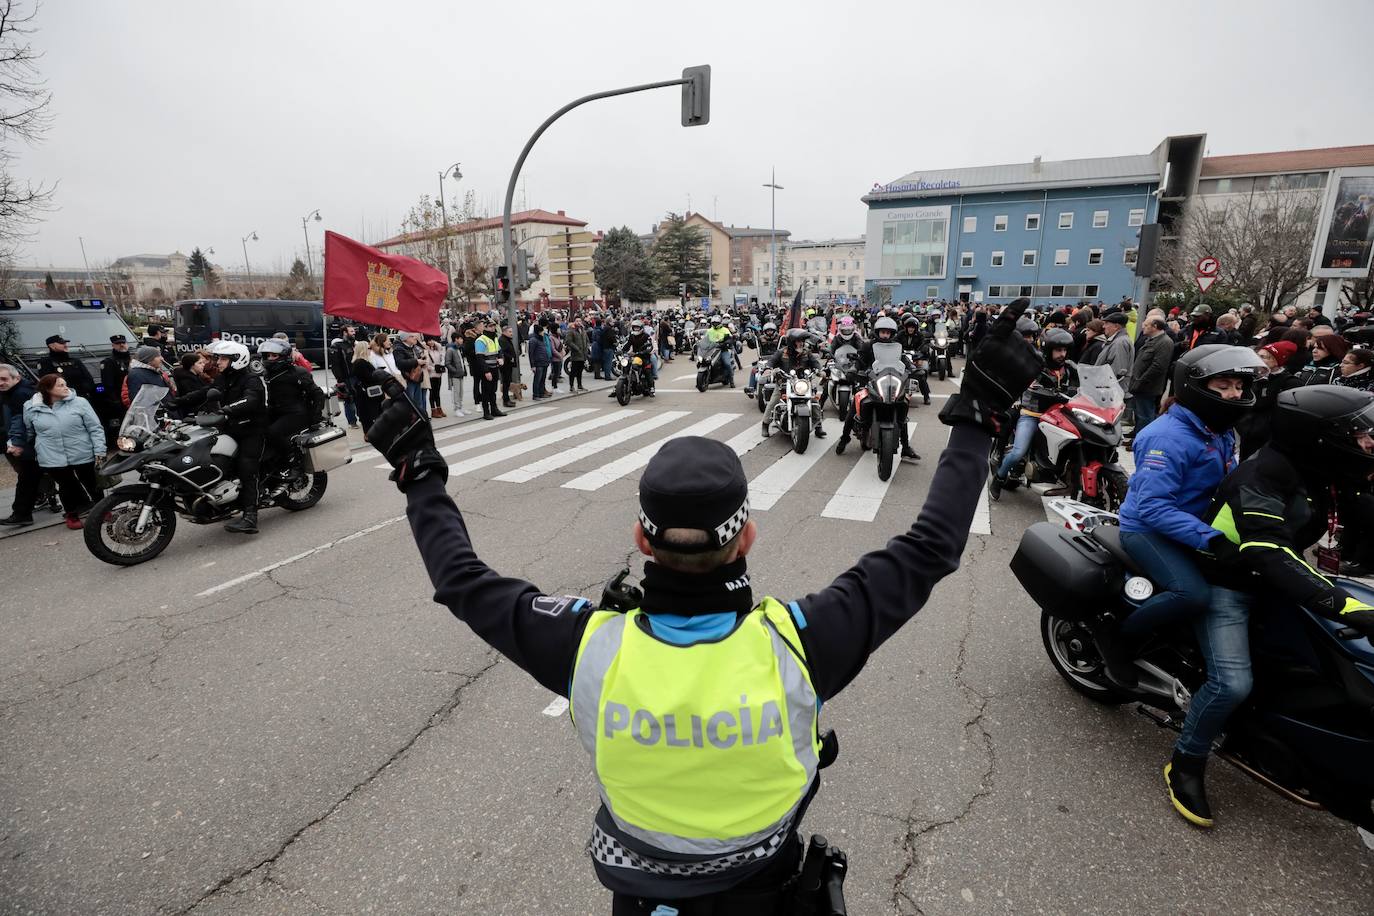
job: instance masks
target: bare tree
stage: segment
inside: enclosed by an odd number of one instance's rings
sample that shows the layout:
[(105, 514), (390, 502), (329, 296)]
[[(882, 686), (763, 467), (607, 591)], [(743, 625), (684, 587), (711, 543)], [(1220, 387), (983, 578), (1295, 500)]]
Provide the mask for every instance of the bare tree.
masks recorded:
[(1184, 216), (1182, 238), (1161, 246), (1154, 276), (1166, 290), (1187, 291), (1194, 286), (1197, 261), (1207, 255), (1218, 259), (1221, 267), (1217, 285), (1240, 293), (1264, 312), (1291, 301), (1317, 283), (1309, 275), (1309, 266), (1320, 201), (1317, 192), (1267, 190), (1242, 196), (1209, 199), (1200, 197), (1194, 199)]
[(28, 235), (28, 227), (49, 204), (54, 187), (35, 185), (14, 175), (11, 170), (15, 155), (13, 147), (16, 142), (32, 144), (41, 140), (52, 122), (49, 107), (51, 95), (40, 75), (37, 64), (41, 56), (29, 42), (37, 10), (17, 0), (0, 0), (0, 257), (11, 258), (16, 248)]

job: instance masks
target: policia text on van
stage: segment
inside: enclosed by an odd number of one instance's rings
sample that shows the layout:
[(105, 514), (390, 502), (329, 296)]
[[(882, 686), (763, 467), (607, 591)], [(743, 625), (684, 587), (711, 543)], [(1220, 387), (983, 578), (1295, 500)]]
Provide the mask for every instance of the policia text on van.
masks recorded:
[(650, 461), (641, 478), (636, 544), (646, 556), (641, 606), (627, 610), (601, 609), (583, 597), (545, 595), (532, 583), (501, 576), (478, 559), (459, 511), (444, 489), (448, 462), (436, 452), (429, 424), (393, 385), (393, 402), (373, 426), (369, 440), (397, 467), (393, 479), (407, 496), (409, 521), (439, 602), (548, 689), (571, 700), (570, 711), (603, 799), (588, 847), (597, 876), (614, 894), (613, 914), (765, 914), (803, 911), (796, 897), (800, 821), (817, 788), (821, 749), (818, 709), (853, 680), (876, 649), (921, 608), (937, 581), (957, 568), (986, 475), (991, 434), (1007, 422), (1007, 409), (1038, 372), (1040, 358), (1013, 330), (1028, 300), (1009, 305), (970, 357), (961, 391), (942, 409), (941, 420), (953, 427), (919, 516), (911, 527), (840, 575), (827, 588), (797, 600), (754, 599), (745, 564), (758, 532), (749, 517), (747, 481), (738, 456), (721, 441), (693, 437), (671, 440)]

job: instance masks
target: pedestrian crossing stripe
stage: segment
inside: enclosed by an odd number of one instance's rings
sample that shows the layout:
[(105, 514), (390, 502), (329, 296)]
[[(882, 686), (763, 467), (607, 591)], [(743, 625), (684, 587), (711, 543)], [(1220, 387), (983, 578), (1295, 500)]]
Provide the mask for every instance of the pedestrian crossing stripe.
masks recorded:
[(703, 436), (742, 415), (734, 413), (720, 413), (709, 416), (694, 424), (601, 467), (563, 484), (564, 488), (584, 490), (596, 490), (646, 465), (663, 444), (674, 439), (689, 436)]
[[(642, 469), (667, 440), (694, 435), (705, 436), (747, 417), (744, 427), (722, 439), (741, 459), (756, 448), (781, 436), (765, 438), (751, 412), (706, 412), (681, 409), (648, 412), (640, 408), (580, 408), (564, 410), (537, 407), (479, 426), (465, 424), (440, 432), (441, 452), (447, 456), (469, 454), (450, 462), (451, 478), (492, 468), (492, 481), (523, 484), (682, 422), (697, 412), (698, 420), (564, 482), (562, 488), (587, 491), (600, 489)], [(871, 523), (877, 516), (898, 474), (910, 477), (916, 467), (896, 465), (889, 481), (878, 480), (875, 452), (857, 452), (857, 456), (819, 514), (824, 518)], [(765, 512), (773, 508), (831, 451), (828, 441), (817, 440), (801, 455), (789, 451), (772, 461), (749, 482), (751, 508)], [(990, 506), (984, 489), (974, 510), (971, 534), (991, 534)], [(572, 443), (540, 458), (533, 453), (563, 443)], [(1122, 466), (1134, 470), (1129, 453), (1121, 452)], [(909, 435), (915, 432), (917, 420), (908, 423)], [(366, 457), (376, 457), (374, 450), (363, 450)], [(390, 469), (390, 464), (375, 464), (376, 469)], [(471, 437), (450, 442), (464, 433)]]
[[(518, 422), (522, 422), (537, 416), (551, 413), (553, 408), (545, 406), (521, 409), (517, 415), (509, 415), (490, 421), (484, 430), (501, 425), (508, 425)], [(472, 428), (465, 422), (434, 433), (435, 442), (444, 441), (471, 432)], [(352, 453), (352, 464), (359, 464), (382, 456), (375, 449), (365, 448)]]

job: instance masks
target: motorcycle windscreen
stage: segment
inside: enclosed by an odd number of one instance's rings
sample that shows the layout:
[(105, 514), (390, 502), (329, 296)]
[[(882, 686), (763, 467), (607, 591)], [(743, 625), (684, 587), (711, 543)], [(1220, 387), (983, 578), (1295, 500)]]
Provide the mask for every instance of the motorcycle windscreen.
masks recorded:
[(156, 411), (161, 401), (170, 394), (169, 389), (161, 386), (143, 385), (132, 400), (121, 426), (119, 435), (139, 440), (157, 430)]
[(858, 355), (857, 349), (854, 346), (846, 344), (836, 348), (834, 352), (834, 358), (838, 367), (844, 372), (848, 372), (853, 369), (853, 365)]
[(712, 343), (707, 335), (703, 334), (698, 340), (695, 351), (696, 355), (698, 359), (709, 357), (716, 345)]
[(1070, 406), (1078, 406), (1091, 407), (1106, 411), (1121, 410), (1124, 406), (1124, 397), (1122, 389), (1110, 365), (1088, 366), (1079, 364), (1077, 368), (1079, 387), (1077, 394), (1069, 401)]
[(906, 365), (903, 348), (899, 342), (875, 342), (873, 346), (874, 360), (872, 371), (875, 375), (883, 370), (896, 370), (904, 375), (906, 371)]
[(934, 342), (937, 347), (943, 347), (947, 345), (949, 336), (948, 334), (947, 323), (943, 320), (937, 320), (934, 324), (932, 334)]

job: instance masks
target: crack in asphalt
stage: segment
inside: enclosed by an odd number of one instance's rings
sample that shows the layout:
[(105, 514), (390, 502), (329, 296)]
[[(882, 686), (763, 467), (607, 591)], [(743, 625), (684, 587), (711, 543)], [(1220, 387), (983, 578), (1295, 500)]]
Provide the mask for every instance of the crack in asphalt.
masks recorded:
[[(973, 734), (977, 736), (987, 756), (987, 764), (980, 777), (978, 787), (953, 815), (918, 824), (915, 800), (905, 819), (906, 829), (901, 845), (907, 856), (907, 861), (894, 877), (890, 902), (899, 912), (904, 899), (919, 915), (925, 911), (902, 886), (920, 860), (918, 846), (925, 837), (945, 827), (959, 823), (972, 812), (978, 801), (992, 794), (996, 768), (996, 750), (992, 736), (983, 720), (992, 695), (981, 692), (967, 681), (964, 673), (967, 660), (967, 646), (974, 629), (974, 617), (978, 605), (978, 579), (971, 582), (969, 608), (965, 630), (959, 640), (952, 680), (965, 695), (972, 713), (961, 726), (964, 735)], [(979, 560), (988, 548), (985, 539), (969, 561), (969, 565)]]
[(173, 916), (185, 916), (210, 899), (228, 891), (234, 884), (259, 872), (263, 873), (259, 883), (270, 881), (280, 887), (285, 888), (273, 875), (272, 868), (295, 842), (307, 833), (324, 822), (360, 792), (367, 788), (394, 764), (401, 760), (428, 731), (446, 722), (460, 704), (463, 692), (478, 681), (500, 663), (501, 656), (491, 650), (486, 664), (472, 675), (465, 675), (441, 706), (430, 714), (423, 725), (383, 762), (368, 773), (323, 811), (290, 834), (268, 855), (225, 876), (212, 885), (207, 886), (197, 898), (183, 908), (173, 911)]

